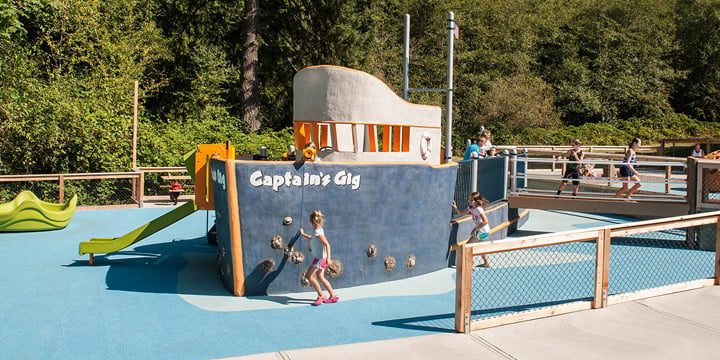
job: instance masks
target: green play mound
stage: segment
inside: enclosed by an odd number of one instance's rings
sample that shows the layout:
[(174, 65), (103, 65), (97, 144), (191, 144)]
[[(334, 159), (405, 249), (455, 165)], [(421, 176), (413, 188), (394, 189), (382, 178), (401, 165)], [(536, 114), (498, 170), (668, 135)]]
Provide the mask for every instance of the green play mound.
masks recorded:
[(74, 214), (77, 202), (77, 195), (75, 195), (65, 204), (48, 203), (40, 200), (30, 191), (25, 190), (21, 192), (11, 201), (0, 205), (0, 232), (13, 232), (40, 231), (61, 229), (67, 226)]

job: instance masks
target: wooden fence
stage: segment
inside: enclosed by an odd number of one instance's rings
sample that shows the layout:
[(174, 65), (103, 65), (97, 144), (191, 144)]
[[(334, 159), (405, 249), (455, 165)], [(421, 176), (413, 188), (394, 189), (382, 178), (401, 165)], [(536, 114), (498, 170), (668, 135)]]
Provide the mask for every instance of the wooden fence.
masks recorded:
[[(608, 305), (697, 288), (716, 285), (720, 285), (720, 233), (720, 211), (623, 224), (583, 230), (549, 234), (540, 236), (501, 240), (460, 246), (457, 250), (455, 329), (463, 333), (485, 328), (582, 310), (602, 308)], [(518, 312), (471, 321), (472, 310), (474, 257), (483, 254), (498, 253), (587, 241), (595, 241), (594, 289), (592, 299), (588, 301), (576, 301), (559, 305)], [(714, 273), (712, 277), (610, 296), (608, 294), (610, 249), (613, 238), (636, 234), (715, 224), (715, 238)]]
[(63, 204), (67, 197), (67, 183), (75, 181), (102, 180), (121, 180), (126, 179), (130, 183), (126, 187), (130, 188), (129, 194), (118, 195), (114, 200), (114, 204), (89, 204), (79, 200), (78, 209), (113, 208), (119, 208), (142, 207), (145, 201), (169, 198), (167, 195), (147, 195), (145, 183), (147, 179), (147, 174), (158, 173), (170, 174), (175, 173), (187, 173), (186, 167), (142, 167), (129, 172), (83, 173), (53, 174), (7, 175), (0, 175), (0, 183), (7, 187), (14, 183), (22, 185), (23, 190), (35, 191), (39, 183), (55, 183), (49, 186), (53, 189), (50, 195), (46, 193), (46, 197), (53, 197), (44, 200), (51, 202), (56, 201)]

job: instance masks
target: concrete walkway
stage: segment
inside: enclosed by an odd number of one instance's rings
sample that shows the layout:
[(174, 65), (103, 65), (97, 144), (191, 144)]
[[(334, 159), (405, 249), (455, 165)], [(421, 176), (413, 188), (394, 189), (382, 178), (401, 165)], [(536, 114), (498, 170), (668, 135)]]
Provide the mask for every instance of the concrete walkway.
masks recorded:
[(325, 359), (468, 359), (647, 359), (720, 359), (720, 285), (622, 304), (614, 305), (604, 309), (590, 310), (476, 331), (469, 334), (440, 334), (371, 342), (284, 351), (230, 358), (231, 359), (260, 360), (282, 359), (286, 360)]

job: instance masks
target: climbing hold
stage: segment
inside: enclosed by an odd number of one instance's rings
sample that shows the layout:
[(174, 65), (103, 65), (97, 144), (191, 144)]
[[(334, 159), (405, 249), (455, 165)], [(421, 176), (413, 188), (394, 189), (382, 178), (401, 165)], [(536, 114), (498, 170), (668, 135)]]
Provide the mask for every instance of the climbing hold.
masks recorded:
[(287, 216), (283, 218), (283, 225), (290, 225), (294, 222), (293, 221), (292, 217), (288, 216)]
[(389, 272), (393, 270), (395, 266), (395, 258), (389, 255), (385, 257), (384, 262), (385, 270)]
[(375, 258), (377, 254), (377, 249), (375, 244), (371, 244), (366, 251), (367, 256), (370, 258)]
[(306, 271), (305, 271), (301, 273), (300, 282), (302, 286), (310, 286), (310, 283), (306, 276)]
[(327, 266), (326, 271), (327, 276), (332, 279), (339, 277), (342, 274), (343, 270), (343, 263), (338, 260), (333, 258), (331, 261), (331, 264)]
[(276, 235), (272, 237), (271, 242), (271, 247), (274, 249), (281, 249), (283, 246), (283, 240), (281, 236), (280, 235)]
[(285, 247), (284, 254), (285, 258), (288, 259), (292, 256), (295, 251), (293, 247), (289, 245)]
[(291, 261), (295, 264), (299, 264), (303, 262), (305, 258), (304, 254), (303, 253), (298, 251), (294, 251), (290, 258)]
[(416, 264), (416, 258), (413, 254), (409, 254), (406, 260), (406, 265), (408, 269), (413, 269)]
[(275, 264), (275, 261), (272, 259), (267, 259), (262, 262), (261, 262), (260, 266), (261, 270), (267, 273), (271, 271), (273, 268)]

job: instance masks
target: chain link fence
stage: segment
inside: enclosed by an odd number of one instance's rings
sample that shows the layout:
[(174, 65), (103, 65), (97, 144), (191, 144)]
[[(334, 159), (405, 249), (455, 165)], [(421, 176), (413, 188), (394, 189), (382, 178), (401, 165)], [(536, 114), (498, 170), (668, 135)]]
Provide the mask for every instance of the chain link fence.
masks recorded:
[[(683, 228), (649, 232), (629, 236), (613, 237), (610, 252), (609, 295), (615, 295), (640, 291), (695, 280), (704, 279), (714, 276), (714, 265), (715, 253), (714, 249), (699, 249), (699, 243), (704, 241), (701, 237), (700, 227)], [(704, 232), (705, 236), (711, 235)]]
[(474, 258), (475, 267), (472, 276), (472, 305), (471, 321), (479, 319), (519, 312), (576, 301), (592, 300), (593, 292), (595, 260), (595, 241), (556, 245), (538, 248), (496, 253), (487, 255), (490, 268), (477, 266), (483, 263), (479, 255)]
[(702, 175), (702, 203), (711, 203), (720, 204), (720, 170), (716, 169), (710, 169), (704, 168)]
[[(716, 231), (720, 211), (672, 218), (653, 220), (526, 238), (510, 239), (462, 246), (458, 250), (457, 298), (462, 300), (456, 304), (456, 328), (460, 332), (567, 312), (606, 306), (611, 304), (716, 284), (719, 275), (715, 264), (718, 260)], [(482, 255), (487, 257), (490, 267), (483, 267)]]

